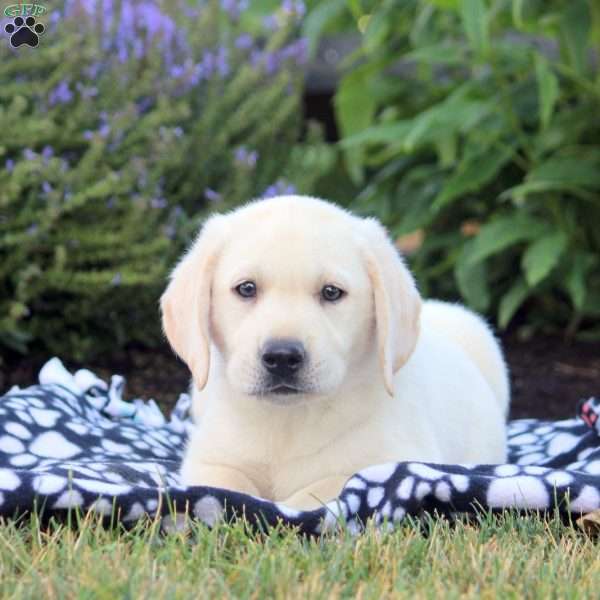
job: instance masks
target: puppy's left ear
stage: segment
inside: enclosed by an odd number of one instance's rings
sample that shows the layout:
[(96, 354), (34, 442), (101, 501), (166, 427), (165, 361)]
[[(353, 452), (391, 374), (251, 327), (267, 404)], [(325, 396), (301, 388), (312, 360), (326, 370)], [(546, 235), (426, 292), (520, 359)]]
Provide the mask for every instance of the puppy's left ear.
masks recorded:
[(393, 376), (408, 359), (414, 350), (419, 335), (420, 313), (422, 303), (413, 277), (405, 265), (383, 226), (377, 220), (369, 218), (362, 220), (365, 244), (363, 249), (365, 256), (368, 274), (373, 288), (379, 361), (383, 374), (385, 389), (393, 397)]
[(201, 390), (205, 387), (208, 377), (210, 362), (210, 346), (209, 323), (213, 274), (219, 252), (225, 238), (224, 227), (225, 216), (215, 215), (206, 222), (196, 239), (171, 274), (170, 282), (160, 301), (162, 313), (163, 329), (173, 349), (186, 363), (190, 369), (196, 386)]

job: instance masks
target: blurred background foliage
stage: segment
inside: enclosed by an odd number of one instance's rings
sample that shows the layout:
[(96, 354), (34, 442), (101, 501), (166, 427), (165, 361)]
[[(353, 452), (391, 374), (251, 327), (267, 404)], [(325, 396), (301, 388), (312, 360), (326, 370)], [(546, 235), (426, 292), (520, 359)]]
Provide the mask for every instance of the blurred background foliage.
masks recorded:
[[(593, 0), (311, 0), (307, 3), (291, 0), (63, 0), (48, 7), (41, 46), (16, 50), (0, 43), (0, 351), (45, 352), (80, 362), (130, 344), (156, 345), (161, 340), (157, 303), (170, 268), (208, 212), (230, 208), (252, 198), (294, 191), (321, 195), (362, 213), (379, 216), (409, 259), (424, 295), (464, 301), (504, 328), (512, 323), (523, 335), (549, 330), (596, 339), (600, 334), (600, 6)], [(303, 119), (303, 74), (320, 43), (332, 35), (356, 39), (355, 50), (343, 60), (333, 103), (340, 142), (326, 144), (320, 127)]]
[(11, 49), (3, 38), (0, 53), (0, 343), (3, 350), (49, 352), (81, 361), (132, 343), (156, 344), (161, 337), (157, 306), (167, 273), (208, 212), (226, 209), (252, 198), (294, 191), (309, 193), (332, 160), (333, 151), (324, 144), (318, 125), (302, 123), (302, 70), (306, 60), (306, 41), (298, 36), (304, 5), (278, 7), (251, 26), (244, 23), (242, 2), (136, 1), (65, 0), (43, 17), (47, 27), (39, 47)]
[(409, 253), (423, 294), (461, 300), (491, 317), (503, 329), (518, 315), (521, 333), (527, 335), (539, 330), (552, 330), (597, 339), (600, 334), (600, 4), (595, 0), (337, 0), (315, 4), (304, 26), (313, 47), (327, 32), (352, 31), (361, 36), (356, 51), (346, 58), (344, 74), (335, 95), (335, 110), (347, 172), (358, 191), (351, 206), (362, 213), (378, 215), (398, 239), (398, 245)]

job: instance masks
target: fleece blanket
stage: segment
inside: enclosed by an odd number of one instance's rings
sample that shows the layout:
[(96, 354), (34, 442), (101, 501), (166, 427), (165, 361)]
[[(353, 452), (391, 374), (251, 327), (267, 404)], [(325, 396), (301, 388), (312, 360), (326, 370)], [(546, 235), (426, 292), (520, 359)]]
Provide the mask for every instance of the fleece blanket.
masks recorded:
[(124, 378), (114, 374), (108, 384), (86, 369), (71, 375), (56, 357), (47, 363), (40, 372), (40, 384), (24, 389), (14, 388), (0, 398), (0, 517), (11, 518), (36, 510), (46, 518), (52, 516), (63, 518), (70, 511), (95, 512), (128, 525), (145, 515), (160, 518), (164, 529), (176, 527), (190, 516), (212, 526), (218, 519), (244, 515), (248, 522), (264, 527), (284, 522), (312, 535), (342, 527), (357, 533), (370, 518), (381, 526), (391, 527), (408, 515), (418, 516), (428, 511), (448, 515), (509, 508), (561, 511), (562, 515), (587, 513), (600, 508), (600, 401), (591, 398), (581, 403), (578, 417), (556, 422), (529, 419), (512, 421), (508, 426), (509, 463), (500, 465), (453, 464), (449, 465), (403, 462), (374, 465), (350, 477), (339, 497), (314, 511), (296, 511), (277, 503), (223, 489), (180, 486), (177, 473), (190, 423), (189, 415), (190, 397), (183, 393), (167, 421), (154, 401), (123, 401)]

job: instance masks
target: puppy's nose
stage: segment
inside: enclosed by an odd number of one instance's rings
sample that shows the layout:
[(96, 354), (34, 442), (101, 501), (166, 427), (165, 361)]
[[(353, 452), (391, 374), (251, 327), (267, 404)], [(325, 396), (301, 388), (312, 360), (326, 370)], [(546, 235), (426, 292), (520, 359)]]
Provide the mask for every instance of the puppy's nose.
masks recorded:
[(269, 373), (276, 375), (282, 378), (288, 378), (301, 368), (305, 358), (305, 353), (303, 345), (299, 341), (282, 339), (270, 341), (265, 345), (261, 359), (263, 365)]

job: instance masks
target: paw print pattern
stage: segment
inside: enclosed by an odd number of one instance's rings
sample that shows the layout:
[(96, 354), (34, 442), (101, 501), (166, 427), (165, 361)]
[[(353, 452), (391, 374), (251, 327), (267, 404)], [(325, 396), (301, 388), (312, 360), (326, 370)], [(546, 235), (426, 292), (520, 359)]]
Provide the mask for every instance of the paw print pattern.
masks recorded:
[(45, 26), (40, 23), (36, 23), (36, 20), (33, 16), (29, 16), (25, 19), (19, 16), (14, 19), (13, 23), (8, 23), (5, 27), (6, 33), (11, 34), (10, 42), (12, 46), (16, 48), (23, 45), (27, 45), (31, 47), (36, 47), (39, 43), (39, 36), (43, 34), (45, 30)]

